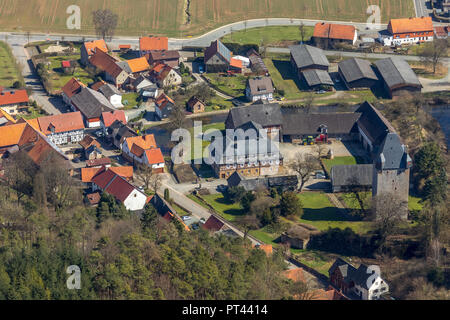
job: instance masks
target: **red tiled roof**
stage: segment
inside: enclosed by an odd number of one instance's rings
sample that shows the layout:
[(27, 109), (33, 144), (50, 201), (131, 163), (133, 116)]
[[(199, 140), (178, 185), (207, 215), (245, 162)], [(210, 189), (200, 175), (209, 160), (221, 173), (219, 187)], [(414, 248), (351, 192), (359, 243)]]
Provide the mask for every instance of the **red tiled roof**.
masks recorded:
[(237, 68), (242, 69), (243, 66), (242, 61), (242, 60), (231, 58), (230, 61), (230, 66), (233, 67)]
[(129, 45), (119, 45), (119, 49), (130, 49), (131, 47), (131, 45), (127, 44)]
[(141, 37), (139, 40), (140, 49), (141, 51), (160, 50), (168, 50), (168, 38), (166, 37)]
[(101, 196), (99, 192), (93, 192), (95, 193), (88, 194), (87, 197), (88, 200), (91, 205), (95, 205), (99, 203), (101, 198)]
[(104, 71), (113, 77), (117, 77), (123, 70), (116, 64), (117, 60), (113, 57), (106, 53), (100, 50), (96, 50), (94, 54), (91, 57), (89, 61), (91, 64), (103, 71)]
[(431, 17), (416, 17), (412, 18), (396, 19), (391, 19), (389, 23), (388, 28), (393, 34), (413, 32), (433, 32), (433, 25)]
[(112, 195), (117, 199), (122, 202), (124, 202), (130, 194), (132, 192), (135, 190), (135, 187), (118, 175), (115, 175), (115, 177), (113, 180), (105, 190), (107, 192)]
[(107, 112), (103, 112), (102, 115), (103, 122), (106, 128), (110, 126), (117, 120), (121, 121), (123, 124), (127, 124), (125, 113), (123, 110), (114, 110), (116, 111)]
[(0, 106), (8, 105), (12, 105), (22, 103), (27, 103), (29, 102), (29, 98), (26, 90), (14, 90), (12, 91), (8, 91), (10, 92), (4, 91), (0, 92)]
[(134, 73), (142, 72), (149, 69), (150, 69), (150, 65), (149, 65), (147, 60), (145, 57), (142, 57), (134, 59), (128, 60), (127, 61), (127, 62), (133, 74)]
[(95, 84), (90, 85), (91, 89), (96, 91), (100, 90), (98, 89), (107, 83), (106, 82), (102, 80), (99, 81), (94, 83)]
[(142, 148), (144, 150), (157, 147), (155, 139), (153, 134), (146, 134), (148, 135), (141, 136), (129, 137), (125, 139), (126, 142), (130, 151), (132, 150), (133, 144), (135, 144)]
[(103, 191), (110, 182), (116, 175), (113, 171), (109, 170), (107, 170), (100, 173), (101, 174), (94, 175), (94, 176), (91, 181), (101, 188)]
[(208, 219), (202, 226), (205, 229), (211, 231), (219, 231), (224, 225), (224, 223), (214, 216), (212, 214)]
[(111, 167), (107, 170), (110, 170), (122, 177), (127, 179), (128, 180), (132, 180), (133, 178), (133, 167), (131, 166), (120, 166), (118, 167)]
[(62, 67), (65, 68), (70, 68), (71, 66), (71, 62), (67, 60), (65, 60), (61, 62)]
[(79, 92), (82, 86), (83, 88), (84, 84), (74, 78), (71, 78), (64, 86), (62, 89), (62, 92), (69, 98), (70, 98), (75, 94)]
[(169, 97), (165, 94), (163, 93), (159, 95), (156, 100), (155, 103), (158, 107), (160, 110), (164, 109), (166, 105), (170, 102), (170, 103), (174, 104), (174, 101)]
[(334, 24), (324, 23), (316, 23), (314, 30), (313, 37), (349, 40), (353, 41), (355, 35), (356, 27), (349, 25)]
[(120, 167), (113, 167), (107, 168), (103, 167), (99, 168), (98, 167), (88, 168), (81, 168), (81, 181), (87, 183), (92, 182), (94, 177), (106, 171), (111, 171), (115, 174), (125, 178), (125, 179), (130, 180), (133, 178), (133, 167), (131, 166), (122, 166)]
[(84, 46), (89, 56), (93, 54), (94, 54), (96, 48), (97, 48), (104, 52), (108, 52), (108, 49), (106, 43), (103, 39), (99, 39), (101, 40), (96, 40), (88, 42), (84, 42)]
[(100, 144), (96, 139), (89, 135), (85, 135), (82, 141), (79, 142), (80, 145), (85, 149), (86, 149), (93, 145), (98, 146), (96, 147), (100, 148)]
[(110, 165), (111, 163), (111, 159), (106, 157), (104, 157), (104, 158), (88, 160), (86, 162), (86, 166), (88, 167), (92, 167), (106, 165)]
[(149, 164), (155, 164), (164, 163), (164, 158), (160, 148), (152, 148), (148, 150), (145, 150), (145, 153), (148, 160)]
[(80, 112), (73, 112), (69, 113), (64, 113), (62, 114), (43, 117), (39, 117), (38, 121), (40, 129), (43, 134), (48, 135), (52, 134), (51, 128), (54, 128), (54, 132), (57, 133), (72, 131), (77, 130), (81, 130), (85, 128), (82, 116)]
[(292, 269), (284, 271), (283, 274), (285, 277), (295, 282), (300, 282), (298, 281), (305, 282), (305, 278), (304, 273), (302, 268), (295, 268), (297, 269)]
[(145, 150), (143, 148), (136, 144), (133, 144), (131, 148), (130, 152), (138, 157), (141, 157), (143, 155)]

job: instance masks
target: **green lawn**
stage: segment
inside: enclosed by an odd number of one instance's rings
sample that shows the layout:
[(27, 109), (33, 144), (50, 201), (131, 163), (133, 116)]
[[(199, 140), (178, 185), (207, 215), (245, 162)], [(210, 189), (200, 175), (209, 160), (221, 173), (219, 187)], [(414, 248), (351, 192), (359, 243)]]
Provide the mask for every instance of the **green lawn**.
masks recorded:
[(345, 156), (343, 157), (334, 157), (334, 159), (324, 159), (322, 160), (325, 166), (327, 171), (330, 172), (332, 167), (336, 165), (345, 165), (360, 164), (365, 162), (362, 158), (350, 156)]
[(247, 77), (242, 75), (226, 76), (221, 76), (215, 73), (209, 73), (204, 76), (210, 81), (210, 83), (220, 91), (224, 93), (233, 97), (240, 97), (245, 96), (245, 90)]
[(205, 112), (217, 111), (218, 110), (229, 109), (233, 107), (233, 105), (231, 101), (229, 100), (227, 100), (217, 95), (215, 95), (210, 101), (211, 103), (205, 107)]
[[(216, 194), (205, 195), (201, 197), (210, 205), (214, 208), (216, 212), (222, 216), (225, 219), (229, 221), (234, 221), (238, 215), (239, 216), (243, 214), (243, 209), (239, 203), (236, 204), (230, 203), (225, 199), (221, 193)], [(198, 200), (196, 201), (201, 204)]]
[(422, 210), (423, 206), (419, 201), (423, 200), (422, 199), (418, 197), (412, 196), (411, 195), (409, 196), (408, 207), (410, 211), (418, 210), (418, 211)]
[[(223, 44), (230, 43), (238, 43), (243, 45), (248, 44), (252, 44), (270, 46), (282, 46), (292, 44), (292, 42), (297, 42), (301, 41), (301, 34), (298, 26), (271, 26), (267, 27), (252, 28), (245, 30), (237, 31), (223, 37), (222, 40)], [(304, 42), (309, 41), (312, 35), (313, 35), (314, 27), (305, 26), (304, 29), (305, 33)]]
[[(139, 94), (135, 92), (131, 92), (122, 95), (122, 102), (124, 105), (124, 109), (131, 109), (137, 105), (138, 105), (138, 101), (137, 100), (139, 96)], [(125, 105), (124, 101), (127, 101), (127, 104)]]
[(17, 64), (15, 59), (9, 46), (4, 42), (0, 40), (0, 86), (7, 87), (11, 87), (15, 81), (23, 81), (20, 68)]
[(298, 195), (303, 204), (304, 212), (300, 222), (311, 225), (320, 230), (326, 230), (329, 228), (339, 228), (343, 229), (349, 227), (358, 233), (364, 233), (370, 230), (370, 222), (356, 221), (358, 218), (350, 216), (342, 212), (331, 203), (326, 194), (319, 192), (304, 192)]
[[(189, 130), (191, 137), (191, 160), (193, 160), (203, 156), (203, 153), (206, 147), (208, 147), (210, 143), (209, 141), (205, 141), (197, 136), (194, 136), (194, 127), (191, 127), (187, 130)], [(216, 129), (221, 131), (225, 129), (225, 123), (222, 122), (220, 123), (204, 124), (202, 127), (202, 131), (203, 133), (207, 131), (208, 130), (212, 130)], [(202, 155), (196, 154), (195, 153), (194, 147), (194, 143), (201, 143), (202, 147)]]
[(56, 92), (60, 91), (65, 84), (73, 77), (77, 78), (83, 83), (87, 85), (94, 81), (91, 77), (84, 69), (80, 67), (76, 67), (74, 74), (65, 74), (61, 66), (61, 62), (65, 60), (78, 60), (80, 56), (78, 55), (71, 55), (67, 56), (62, 56), (48, 57), (48, 60), (50, 63), (49, 69), (50, 73), (50, 83), (52, 87), (52, 91)]

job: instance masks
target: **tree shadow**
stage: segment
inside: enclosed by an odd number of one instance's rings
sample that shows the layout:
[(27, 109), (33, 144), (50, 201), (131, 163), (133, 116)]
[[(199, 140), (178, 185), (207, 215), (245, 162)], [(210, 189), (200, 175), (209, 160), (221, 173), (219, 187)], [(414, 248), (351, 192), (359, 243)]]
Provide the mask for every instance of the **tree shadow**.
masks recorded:
[(346, 209), (337, 208), (333, 207), (325, 207), (319, 209), (305, 208), (302, 217), (303, 220), (316, 221), (361, 221), (361, 218), (359, 216), (353, 215), (348, 214)]
[(279, 72), (283, 80), (293, 80), (297, 86), (298, 90), (304, 91), (308, 91), (309, 90), (308, 86), (304, 82), (299, 79), (297, 75), (294, 71), (290, 61), (282, 60), (272, 60), (273, 63), (275, 67)]

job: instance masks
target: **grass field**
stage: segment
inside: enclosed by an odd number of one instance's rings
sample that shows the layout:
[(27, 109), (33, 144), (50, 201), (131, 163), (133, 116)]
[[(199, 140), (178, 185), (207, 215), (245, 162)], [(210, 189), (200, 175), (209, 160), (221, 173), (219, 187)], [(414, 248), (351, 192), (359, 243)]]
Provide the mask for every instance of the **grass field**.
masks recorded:
[[(191, 21), (190, 25), (184, 25), (186, 17), (184, 12), (185, 0), (134, 0), (126, 1), (112, 0), (99, 2), (82, 0), (0, 0), (0, 29), (4, 30), (94, 34), (91, 15), (92, 11), (101, 8), (109, 8), (120, 15), (116, 35), (134, 35), (155, 34), (180, 37), (198, 35), (215, 28), (230, 23), (249, 19), (273, 17), (302, 18), (353, 21), (365, 22), (368, 17), (366, 10), (369, 4), (380, 5), (382, 22), (386, 22), (391, 18), (407, 17), (414, 16), (413, 0), (373, 0), (369, 2), (365, 0), (223, 0), (201, 0), (191, 1), (190, 7)], [(78, 5), (81, 10), (81, 30), (69, 30), (66, 26), (66, 21), (70, 15), (65, 12), (70, 5)]]
[[(271, 26), (269, 27), (265, 27), (255, 28), (234, 32), (222, 38), (222, 42), (226, 43), (253, 44), (259, 45), (263, 44), (266, 46), (284, 46), (293, 42), (297, 43), (301, 38), (300, 32), (298, 26)], [(305, 36), (304, 41), (309, 41), (313, 33), (314, 27), (305, 27)]]
[(332, 167), (336, 165), (346, 165), (359, 164), (364, 163), (363, 159), (359, 159), (358, 157), (349, 156), (346, 156), (342, 157), (334, 157), (334, 159), (323, 159), (323, 162), (328, 172), (330, 172)]
[(228, 76), (221, 76), (216, 73), (209, 73), (204, 75), (210, 82), (218, 90), (230, 96), (235, 97), (240, 97), (245, 96), (245, 90), (247, 77), (242, 75)]
[(10, 48), (4, 42), (0, 41), (0, 86), (7, 87), (11, 87), (15, 81), (22, 80), (21, 72), (12, 53)]

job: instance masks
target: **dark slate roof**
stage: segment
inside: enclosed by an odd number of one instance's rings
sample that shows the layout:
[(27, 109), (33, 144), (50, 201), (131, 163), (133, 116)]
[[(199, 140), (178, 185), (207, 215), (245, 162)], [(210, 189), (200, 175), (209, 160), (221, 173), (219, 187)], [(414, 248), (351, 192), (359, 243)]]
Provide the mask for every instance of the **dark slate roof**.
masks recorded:
[(132, 71), (127, 61), (118, 61), (120, 62), (116, 62), (116, 63), (121, 69), (130, 74), (132, 73)]
[(283, 121), (281, 111), (280, 105), (276, 103), (271, 103), (269, 104), (253, 104), (249, 106), (245, 107), (240, 107), (231, 109), (228, 115), (227, 123), (230, 122), (232, 123), (232, 128), (236, 128), (247, 122), (252, 121), (259, 124), (264, 127), (281, 125)]
[(351, 264), (347, 262), (340, 258), (338, 258), (333, 264), (328, 271), (330, 275), (337, 269), (339, 269), (341, 273), (344, 278), (344, 281), (349, 282), (347, 281), (351, 280), (353, 274), (356, 270)]
[(224, 225), (224, 223), (218, 219), (218, 218), (213, 215), (211, 215), (208, 219), (202, 226), (205, 229), (211, 231), (217, 231), (221, 230)]
[[(370, 288), (367, 286), (367, 282), (368, 278), (376, 271), (374, 271), (371, 273), (367, 273), (367, 271), (368, 267), (366, 265), (362, 264), (361, 264), (358, 269), (354, 271), (352, 275), (352, 279), (356, 285), (357, 285), (367, 290)], [(372, 280), (375, 281), (375, 279)]]
[(344, 76), (346, 82), (348, 83), (362, 79), (367, 79), (378, 80), (378, 78), (373, 70), (371, 66), (371, 61), (364, 60), (357, 58), (351, 58), (338, 63), (339, 68)]
[(398, 134), (394, 133), (388, 133), (385, 139), (379, 149), (378, 154), (376, 158), (376, 165), (377, 169), (385, 170), (398, 169), (406, 169), (411, 167), (411, 159), (407, 153), (406, 147), (402, 143)]
[(282, 176), (275, 176), (252, 178), (247, 178), (240, 174), (239, 172), (235, 171), (227, 180), (229, 187), (241, 186), (247, 191), (253, 191), (262, 188), (266, 189), (270, 188), (285, 187), (296, 187), (298, 184), (298, 178), (296, 175)]
[(269, 72), (263, 60), (260, 56), (254, 49), (250, 49), (247, 53), (247, 57), (248, 57), (251, 63), (251, 70), (257, 73), (261, 73), (268, 74)]
[(299, 183), (297, 175), (289, 175), (287, 176), (269, 176), (268, 178), (269, 188), (286, 187), (297, 187), (298, 183)]
[(333, 186), (372, 186), (373, 172), (373, 164), (361, 164), (357, 165), (336, 165), (331, 168), (331, 181)]
[(311, 135), (320, 133), (320, 126), (325, 125), (328, 130), (328, 134), (349, 134), (361, 115), (360, 113), (316, 113), (318, 114), (305, 113), (299, 110), (288, 108), (283, 108), (283, 127), (282, 129), (283, 135)]
[(114, 86), (108, 83), (102, 86), (98, 89), (103, 95), (109, 99), (111, 96), (116, 95), (121, 95), (120, 91)]
[(213, 56), (217, 53), (221, 55), (228, 63), (230, 63), (231, 57), (231, 53), (229, 49), (221, 42), (217, 40), (213, 42), (212, 41), (210, 46), (205, 50), (204, 57), (204, 61), (206, 62)]
[(318, 85), (332, 85), (334, 84), (332, 80), (327, 71), (323, 70), (315, 69), (311, 69), (303, 72), (302, 73), (306, 81), (306, 82), (310, 87)]
[(388, 120), (372, 105), (367, 102), (365, 102), (355, 111), (362, 114), (358, 121), (358, 125), (364, 133), (371, 141), (375, 145), (381, 144), (385, 137), (388, 132), (395, 132), (395, 130)]
[(71, 101), (86, 118), (100, 118), (102, 112), (109, 111), (114, 111), (115, 109), (111, 104), (106, 98), (105, 96), (100, 93), (89, 88), (83, 87), (80, 92), (72, 97)]
[(389, 88), (392, 88), (400, 86), (413, 86), (422, 87), (422, 86), (418, 78), (407, 62), (403, 59), (398, 57), (391, 57), (386, 59), (382, 59), (375, 62), (377, 68)]
[(263, 127), (259, 124), (253, 121), (249, 121), (245, 123), (236, 128), (237, 129), (241, 129), (245, 131), (251, 129), (255, 130), (257, 134), (261, 131), (259, 130), (263, 130)]
[(301, 45), (295, 45), (289, 47), (292, 56), (298, 68), (302, 68), (314, 65), (319, 65), (329, 67), (329, 62), (322, 50), (323, 49), (303, 44)]
[(272, 93), (274, 92), (274, 87), (273, 89), (272, 81), (270, 77), (254, 77), (256, 78), (248, 79), (248, 83), (247, 85), (250, 89), (250, 91), (252, 95), (256, 95)]

